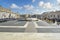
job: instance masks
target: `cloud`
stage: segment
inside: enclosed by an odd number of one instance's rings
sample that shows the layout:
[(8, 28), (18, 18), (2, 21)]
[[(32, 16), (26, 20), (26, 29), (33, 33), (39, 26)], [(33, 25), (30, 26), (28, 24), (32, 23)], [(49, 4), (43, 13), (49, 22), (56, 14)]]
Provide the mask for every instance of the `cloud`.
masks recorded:
[(27, 10), (31, 10), (35, 7), (32, 5), (24, 5), (24, 8)]
[(43, 13), (39, 11), (41, 10), (37, 9), (33, 11), (33, 14), (41, 14)]
[(59, 7), (60, 5), (60, 0), (57, 0), (57, 3)]
[(32, 0), (32, 2), (35, 2), (35, 0)]
[(45, 3), (45, 7), (49, 9), (51, 9), (53, 5), (49, 2), (47, 3)]
[(13, 3), (10, 7), (11, 8), (17, 9), (21, 9), (23, 7), (20, 7), (17, 5)]
[(39, 1), (39, 6), (43, 6), (44, 4), (44, 2), (42, 0), (40, 3)]
[(60, 3), (60, 0), (57, 0), (58, 3)]
[(53, 6), (54, 5), (49, 2), (45, 3), (42, 1), (39, 2), (39, 7), (42, 7), (47, 9), (51, 9)]

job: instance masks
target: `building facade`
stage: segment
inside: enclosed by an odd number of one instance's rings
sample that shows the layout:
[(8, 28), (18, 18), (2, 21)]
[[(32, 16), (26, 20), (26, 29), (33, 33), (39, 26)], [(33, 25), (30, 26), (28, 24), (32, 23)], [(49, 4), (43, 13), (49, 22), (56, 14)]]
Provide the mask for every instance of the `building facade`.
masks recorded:
[(7, 18), (20, 18), (20, 15), (17, 13), (12, 12), (10, 9), (2, 8), (4, 7), (0, 6), (0, 19)]
[(46, 12), (42, 14), (42, 19), (45, 19), (54, 20), (58, 21), (56, 20), (60, 20), (60, 11), (55, 11), (57, 12)]

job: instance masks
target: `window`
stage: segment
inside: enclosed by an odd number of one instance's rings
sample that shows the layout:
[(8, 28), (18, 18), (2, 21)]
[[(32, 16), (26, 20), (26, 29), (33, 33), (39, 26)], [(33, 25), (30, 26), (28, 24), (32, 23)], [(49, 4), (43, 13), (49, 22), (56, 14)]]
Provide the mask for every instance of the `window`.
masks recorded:
[(59, 19), (59, 14), (58, 17)]
[(54, 16), (55, 18), (55, 15)]
[(51, 16), (52, 18), (52, 15)]

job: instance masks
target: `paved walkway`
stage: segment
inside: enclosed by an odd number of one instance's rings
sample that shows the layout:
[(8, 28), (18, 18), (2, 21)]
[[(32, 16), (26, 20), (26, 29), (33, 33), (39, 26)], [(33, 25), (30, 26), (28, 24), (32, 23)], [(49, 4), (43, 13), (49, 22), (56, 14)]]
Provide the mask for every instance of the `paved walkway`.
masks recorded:
[(29, 22), (26, 29), (25, 28), (25, 32), (37, 32), (37, 28), (36, 30), (35, 25), (33, 22)]
[(60, 40), (60, 33), (56, 34), (58, 33), (11, 33), (4, 32), (0, 33), (0, 40)]

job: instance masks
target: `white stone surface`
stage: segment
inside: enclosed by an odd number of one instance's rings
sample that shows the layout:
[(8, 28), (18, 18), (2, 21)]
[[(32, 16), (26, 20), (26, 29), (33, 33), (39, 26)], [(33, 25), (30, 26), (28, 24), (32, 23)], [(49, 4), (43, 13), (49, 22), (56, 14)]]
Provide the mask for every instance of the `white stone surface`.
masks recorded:
[(9, 33), (5, 32), (5, 33), (0, 32), (0, 40), (60, 40), (60, 33)]

